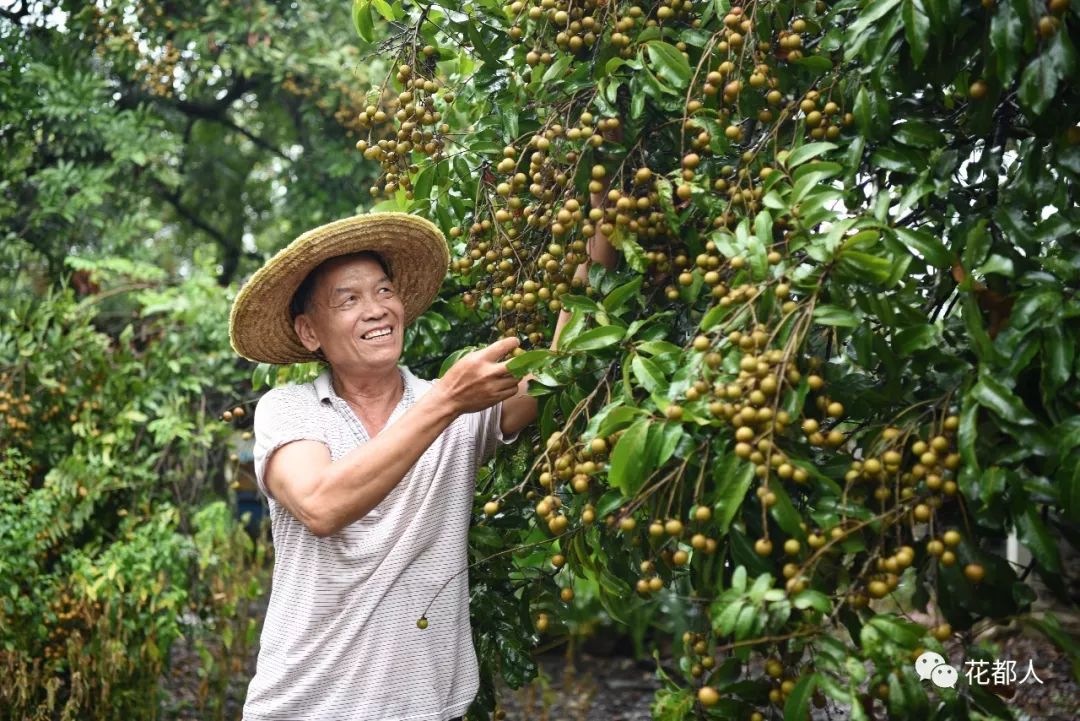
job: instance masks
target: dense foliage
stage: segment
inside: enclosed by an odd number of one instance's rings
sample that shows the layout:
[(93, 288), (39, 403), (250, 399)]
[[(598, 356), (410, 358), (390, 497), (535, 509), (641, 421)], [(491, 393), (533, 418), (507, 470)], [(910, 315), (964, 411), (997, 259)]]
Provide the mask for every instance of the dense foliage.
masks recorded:
[[(228, 350), (227, 333), (219, 321), (229, 306), (207, 266), (186, 283), (166, 284), (157, 270), (113, 260), (107, 267), (86, 268), (91, 278), (115, 291), (79, 301), (71, 288), (11, 303), (0, 331), (0, 404), (5, 420), (0, 442), (0, 697), (0, 718), (155, 718), (159, 684), (174, 641), (187, 634), (203, 656), (201, 699), (219, 710), (234, 659), (242, 660), (258, 629), (248, 604), (262, 595), (265, 583), (264, 546), (256, 546), (227, 506), (224, 473), (232, 429), (220, 419), (246, 375)], [(123, 329), (112, 336), (95, 327), (113, 312), (126, 310)]]
[(174, 271), (205, 244), (214, 249), (223, 285), (307, 227), (355, 212), (370, 171), (350, 162), (344, 151), (356, 126), (357, 105), (369, 66), (347, 25), (348, 8), (329, 0), (299, 4), (268, 2), (93, 2), (20, 0), (0, 10), (0, 260), (3, 271), (41, 269), (50, 281), (62, 276), (67, 254), (102, 257), (114, 254), (154, 263)]
[[(358, 93), (369, 66), (339, 2), (49, 2), (4, 2), (0, 9), (0, 293), (6, 304), (0, 318), (0, 719), (148, 719), (187, 711), (203, 719), (223, 716), (229, 683), (246, 684), (250, 646), (258, 631), (257, 603), (267, 591), (266, 538), (250, 538), (238, 522), (230, 484), (251, 413), (223, 421), (238, 406), (250, 411), (249, 369), (229, 348), (226, 327), (232, 291), (226, 286), (309, 225), (352, 213), (363, 203), (371, 172), (350, 160)], [(190, 674), (190, 687), (174, 695), (177, 669)]]
[[(953, 690), (920, 681), (911, 662), (922, 648), (985, 659), (976, 625), (1025, 618), (1077, 653), (1051, 617), (1031, 617), (1031, 568), (1018, 573), (1002, 556), (1002, 540), (1012, 531), (1032, 553), (1033, 572), (1062, 597), (1067, 592), (1058, 541), (1076, 545), (1080, 506), (1080, 385), (1078, 377), (1080, 96), (1074, 40), (1080, 19), (1078, 3), (1011, 0), (756, 1), (478, 0), (461, 4), (355, 0), (352, 21), (364, 40), (378, 38), (393, 67), (372, 88), (358, 121), (367, 131), (356, 146), (379, 170), (380, 207), (415, 210), (436, 220), (453, 240), (455, 297), (439, 318), (461, 328), (493, 325), (533, 346), (511, 363), (518, 372), (533, 371), (542, 414), (534, 444), (510, 451), (480, 483), (473, 542), (474, 623), (487, 682), (473, 712), (491, 710), (493, 673), (519, 685), (534, 672), (528, 652), (539, 636), (572, 630), (592, 602), (641, 637), (648, 626), (675, 641), (652, 712), (658, 719), (782, 717), (797, 721), (829, 697), (854, 717), (951, 718), (1010, 717), (1009, 708), (985, 687), (963, 681)], [(616, 268), (591, 267), (587, 289), (572, 276), (598, 234), (621, 251)], [(559, 311), (571, 312), (556, 353), (545, 349)]]

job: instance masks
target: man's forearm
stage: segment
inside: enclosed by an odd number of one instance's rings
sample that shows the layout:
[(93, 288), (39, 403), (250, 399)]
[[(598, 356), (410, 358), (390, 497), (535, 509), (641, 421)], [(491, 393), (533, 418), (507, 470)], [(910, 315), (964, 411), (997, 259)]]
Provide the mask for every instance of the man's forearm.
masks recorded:
[(388, 426), (366, 443), (362, 444), (331, 464), (318, 477), (306, 499), (308, 507), (322, 509), (321, 530), (328, 535), (361, 518), (382, 501), (458, 414), (431, 389), (394, 423)]

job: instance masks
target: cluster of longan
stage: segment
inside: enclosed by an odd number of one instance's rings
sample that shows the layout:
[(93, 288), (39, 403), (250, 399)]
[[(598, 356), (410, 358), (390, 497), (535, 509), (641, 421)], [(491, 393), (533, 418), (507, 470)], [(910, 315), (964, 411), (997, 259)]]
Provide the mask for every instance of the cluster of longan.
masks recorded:
[[(546, 442), (546, 452), (538, 479), (539, 486), (550, 492), (556, 492), (561, 482), (578, 494), (590, 492), (592, 476), (605, 468), (604, 459), (610, 445), (616, 442), (616, 437), (602, 438), (598, 437), (585, 444), (574, 444), (562, 431), (554, 431)], [(590, 523), (595, 518), (591, 516), (583, 522)]]
[[(509, 36), (516, 41), (530, 35), (534, 45), (527, 53), (526, 61), (530, 66), (550, 64), (553, 60), (552, 50), (569, 52), (582, 55), (591, 50), (610, 28), (609, 42), (625, 58), (631, 57), (635, 51), (631, 46), (637, 29), (652, 27), (679, 19), (689, 19), (693, 9), (691, 0), (663, 0), (647, 9), (638, 4), (625, 4), (619, 5), (601, 0), (588, 0), (578, 3), (567, 0), (516, 0), (505, 8), (512, 24), (508, 31)], [(701, 21), (694, 19), (693, 24), (698, 27)]]
[(794, 689), (797, 683), (797, 678), (790, 674), (789, 670), (781, 660), (775, 657), (771, 657), (765, 660), (764, 668), (765, 676), (769, 679), (771, 688), (768, 693), (769, 702), (780, 706)]
[(148, 56), (141, 56), (135, 72), (142, 77), (142, 84), (149, 94), (163, 97), (172, 97), (174, 93), (173, 83), (177, 68), (181, 60), (181, 52), (170, 40), (166, 40), (164, 47), (158, 52)]
[(693, 678), (699, 678), (714, 667), (716, 659), (710, 651), (708, 634), (686, 631), (682, 636), (684, 655), (690, 668), (690, 673)]
[(49, 627), (46, 644), (43, 650), (43, 655), (46, 660), (59, 660), (67, 655), (66, 647), (68, 638), (88, 628), (101, 603), (72, 598), (66, 591), (49, 603), (49, 610), (55, 620)]
[[(672, 569), (685, 567), (690, 561), (690, 552), (679, 546), (686, 542), (693, 550), (709, 555), (714, 554), (719, 546), (717, 540), (705, 533), (712, 518), (712, 511), (708, 506), (700, 505), (690, 510), (690, 527), (677, 517), (670, 517), (664, 520), (654, 518), (647, 527), (650, 557), (639, 563), (640, 576), (635, 585), (635, 590), (641, 595), (646, 596), (661, 590), (665, 584), (656, 571), (656, 563), (659, 562)], [(633, 515), (627, 515), (618, 522), (620, 530), (630, 533), (637, 527)]]
[[(508, 30), (509, 36), (516, 41), (525, 37), (530, 21), (535, 25), (545, 24), (555, 31), (554, 41), (558, 47), (576, 53), (592, 48), (599, 38), (598, 31), (602, 31), (602, 24), (594, 15), (603, 6), (595, 0), (587, 0), (582, 3), (552, 0), (542, 0), (535, 2), (516, 0), (505, 8), (512, 24)], [(550, 54), (535, 49), (530, 51), (527, 61), (531, 65), (551, 62)], [(541, 58), (546, 54), (548, 59)]]
[[(421, 63), (399, 65), (396, 74), (397, 84), (404, 89), (395, 95), (391, 93), (381, 98), (380, 105), (369, 104), (356, 117), (358, 126), (369, 131), (368, 137), (357, 141), (356, 148), (361, 151), (366, 159), (379, 161), (383, 172), (369, 191), (374, 195), (393, 195), (400, 188), (406, 191), (406, 196), (412, 199), (412, 182), (409, 176), (418, 172), (419, 168), (411, 159), (414, 152), (429, 156), (434, 163), (442, 159), (449, 126), (442, 122), (442, 111), (438, 109), (437, 101), (442, 84), (435, 76), (423, 77), (424, 67)], [(447, 105), (454, 101), (452, 92), (444, 92), (440, 100)], [(375, 130), (382, 130), (388, 135), (374, 142), (371, 133)], [(426, 46), (421, 53), (427, 57), (435, 53), (434, 46)]]
[(30, 404), (32, 398), (27, 394), (20, 395), (11, 393), (9, 389), (0, 389), (0, 414), (3, 414), (4, 423), (12, 433), (16, 434), (28, 430), (30, 426), (26, 421), (32, 414), (33, 410)]
[[(523, 154), (515, 145), (508, 145), (495, 169), (504, 179), (495, 176), (488, 185), (495, 185), (487, 214), (469, 227), (466, 255), (453, 261), (452, 270), (473, 275), (473, 289), (465, 293), (463, 300), (468, 307), (476, 306), (478, 295), (488, 291), (504, 313), (498, 323), (505, 334), (523, 329), (533, 342), (540, 342), (546, 322), (544, 311), (557, 312), (563, 307), (559, 297), (582, 285), (572, 277), (578, 265), (586, 259), (586, 239), (596, 231), (596, 223), (606, 217), (603, 209), (594, 208), (585, 214), (585, 201), (573, 192), (572, 178), (580, 156), (580, 142), (597, 147), (604, 142), (603, 132), (618, 129), (619, 121), (613, 118), (597, 118), (585, 110), (573, 127), (552, 123), (531, 137)], [(599, 186), (607, 171), (599, 164), (592, 169), (593, 182)], [(451, 229), (451, 238), (459, 238), (465, 233), (459, 226)], [(527, 153), (528, 171), (520, 167)]]
[[(46, 386), (36, 398), (26, 393), (20, 393), (15, 390), (12, 377), (3, 373), (0, 377), (0, 418), (8, 432), (0, 438), (0, 448), (8, 442), (18, 442), (28, 448), (33, 446), (33, 437), (30, 432), (34, 425), (31, 421), (35, 415), (38, 422), (47, 422), (62, 414), (68, 389), (66, 383), (59, 383), (53, 386)], [(98, 410), (102, 407), (100, 401), (83, 400), (81, 408)], [(74, 412), (68, 417), (71, 423), (78, 421), (78, 415)], [(96, 436), (101, 432), (94, 428), (92, 434)], [(35, 403), (41, 406), (36, 410)]]
[[(727, 343), (743, 351), (735, 377), (727, 377), (722, 368), (723, 356), (713, 349), (713, 341), (706, 335), (697, 336), (692, 343), (694, 350), (704, 353), (703, 376), (687, 389), (685, 397), (688, 402), (708, 400), (707, 409), (712, 416), (726, 420), (733, 427), (734, 455), (755, 464), (755, 475), (765, 482), (759, 495), (765, 507), (773, 505), (777, 499), (767, 490), (767, 479), (773, 475), (783, 480), (805, 483), (808, 477), (805, 470), (793, 464), (775, 442), (776, 437), (784, 432), (792, 422), (791, 414), (779, 407), (781, 394), (787, 389), (796, 389), (804, 377), (795, 359), (780, 348), (769, 348), (771, 336), (767, 325), (759, 323), (751, 326), (745, 331), (731, 330), (726, 337)], [(814, 374), (807, 377), (808, 384), (820, 387), (821, 379)]]
[(802, 113), (808, 136), (814, 140), (833, 140), (839, 137), (842, 131), (840, 127), (850, 127), (854, 121), (854, 115), (849, 112), (842, 112), (839, 104), (834, 101), (823, 98), (820, 92), (816, 90), (810, 90), (803, 97), (799, 104), (799, 108)]
[[(536, 505), (535, 510), (538, 517), (545, 521), (550, 531), (555, 534), (560, 534), (568, 528), (569, 520), (565, 514), (560, 493), (569, 490), (579, 494), (588, 493), (592, 487), (592, 476), (604, 469), (603, 459), (606, 455), (610, 443), (615, 443), (616, 435), (608, 439), (596, 438), (586, 444), (576, 446), (560, 431), (554, 431), (546, 441), (546, 451), (538, 479), (541, 493), (545, 494)], [(582, 509), (580, 521), (587, 526), (595, 521), (595, 508), (587, 503)], [(484, 505), (485, 515), (494, 516), (501, 509), (497, 501), (490, 501)], [(533, 501), (540, 495), (536, 490), (529, 490), (525, 499)]]
[(225, 422), (231, 422), (243, 418), (246, 414), (245, 409), (241, 406), (235, 406), (234, 408), (223, 411), (220, 417), (221, 420)]

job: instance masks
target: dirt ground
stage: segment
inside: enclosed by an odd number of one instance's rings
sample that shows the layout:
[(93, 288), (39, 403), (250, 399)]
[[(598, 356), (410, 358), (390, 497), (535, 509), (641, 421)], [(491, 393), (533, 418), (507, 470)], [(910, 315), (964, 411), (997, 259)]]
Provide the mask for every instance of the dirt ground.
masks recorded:
[(570, 664), (563, 655), (546, 655), (539, 658), (540, 674), (531, 684), (516, 691), (503, 686), (499, 690), (500, 708), (506, 712), (506, 721), (648, 721), (651, 717), (649, 707), (659, 683), (656, 678), (654, 661), (650, 660), (636, 662), (629, 657), (600, 657), (582, 653)]

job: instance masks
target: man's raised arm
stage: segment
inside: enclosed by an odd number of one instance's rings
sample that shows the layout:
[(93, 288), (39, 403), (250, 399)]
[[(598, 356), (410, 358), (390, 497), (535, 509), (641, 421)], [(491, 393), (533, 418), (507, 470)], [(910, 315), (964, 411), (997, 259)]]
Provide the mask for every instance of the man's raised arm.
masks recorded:
[(440, 434), (461, 414), (483, 410), (514, 395), (518, 382), (500, 359), (519, 345), (517, 338), (505, 338), (463, 357), (397, 421), (366, 443), (359, 445), (337, 461), (332, 461), (327, 446), (315, 440), (299, 440), (287, 444), (272, 453), (267, 462), (265, 484), (271, 495), (317, 536), (328, 536), (361, 518), (383, 500)]

